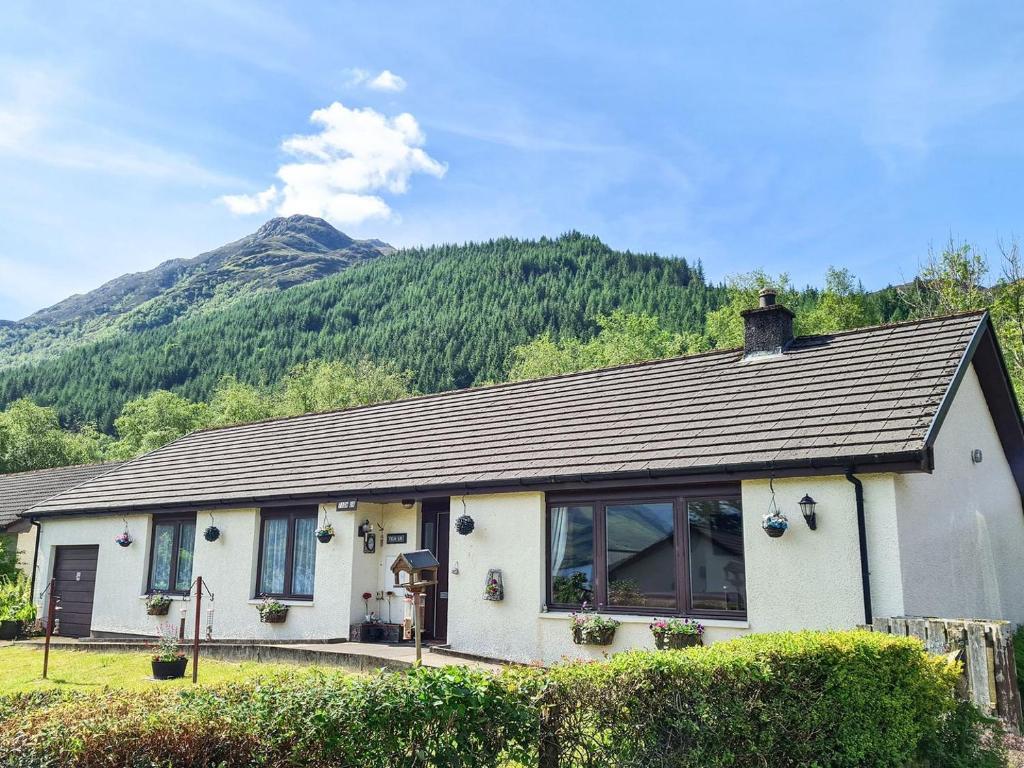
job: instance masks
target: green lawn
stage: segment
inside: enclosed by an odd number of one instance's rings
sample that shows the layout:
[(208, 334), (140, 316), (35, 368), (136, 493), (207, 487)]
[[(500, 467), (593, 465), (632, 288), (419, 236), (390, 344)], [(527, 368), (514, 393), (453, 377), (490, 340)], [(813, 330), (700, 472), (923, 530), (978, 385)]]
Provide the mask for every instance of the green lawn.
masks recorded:
[[(171, 681), (156, 681), (151, 679), (150, 658), (147, 653), (99, 653), (86, 651), (51, 648), (48, 681), (41, 678), (43, 659), (42, 646), (15, 645), (0, 647), (0, 694), (58, 687), (83, 691), (94, 690), (107, 686), (133, 690), (155, 688), (164, 689), (191, 685), (191, 656), (185, 678)], [(204, 685), (244, 679), (294, 669), (295, 665), (269, 664), (250, 662), (233, 663), (200, 658), (199, 682)]]

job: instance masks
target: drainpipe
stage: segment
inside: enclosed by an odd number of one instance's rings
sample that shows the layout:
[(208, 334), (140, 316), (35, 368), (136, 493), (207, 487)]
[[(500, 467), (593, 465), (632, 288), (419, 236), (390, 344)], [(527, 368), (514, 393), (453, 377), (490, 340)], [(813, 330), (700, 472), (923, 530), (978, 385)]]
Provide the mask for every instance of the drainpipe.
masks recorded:
[(854, 475), (852, 469), (846, 472), (846, 479), (855, 486), (855, 491), (860, 561), (865, 623), (871, 625), (873, 621), (873, 615), (871, 603), (870, 578), (866, 532), (866, 524), (862, 481)]
[(41, 524), (38, 520), (33, 518), (30, 521), (31, 526), (35, 527), (36, 529), (32, 567), (32, 571), (30, 577), (30, 596), (35, 594), (35, 586), (38, 561), (39, 549), (41, 534)]

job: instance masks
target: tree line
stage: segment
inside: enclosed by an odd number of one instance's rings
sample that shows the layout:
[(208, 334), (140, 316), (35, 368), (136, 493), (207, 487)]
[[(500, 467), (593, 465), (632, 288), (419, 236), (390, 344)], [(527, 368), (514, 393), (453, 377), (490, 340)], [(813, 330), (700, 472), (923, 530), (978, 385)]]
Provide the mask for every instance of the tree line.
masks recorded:
[[(991, 312), (1016, 392), (1024, 391), (1024, 269), (1017, 244), (1001, 248), (998, 277), (992, 280), (992, 266), (986, 256), (967, 244), (951, 242), (939, 253), (930, 253), (916, 278), (905, 285), (868, 293), (847, 269), (829, 268), (824, 288), (796, 289), (788, 276), (756, 271), (731, 277), (718, 295), (706, 286), (699, 268), (686, 274), (687, 297), (705, 309), (699, 323), (679, 322), (679, 318), (636, 310), (636, 301), (620, 306), (597, 300), (559, 316), (559, 323), (527, 322), (528, 327), (541, 330), (518, 344), (509, 344), (501, 363), (474, 369), (470, 384), (518, 380), (743, 345), (742, 310), (756, 305), (758, 292), (769, 285), (779, 293), (779, 301), (795, 310), (797, 334), (821, 334), (881, 323), (987, 308)], [(108, 432), (88, 422), (77, 428), (64, 428), (58, 408), (19, 398), (0, 413), (0, 471), (9, 472), (49, 466), (129, 458), (154, 449), (186, 433), (199, 429), (385, 401), (460, 384), (443, 376), (423, 376), (403, 365), (394, 358), (316, 359), (293, 363), (277, 381), (252, 383), (236, 372), (222, 373), (204, 398), (191, 398), (184, 392), (160, 388), (125, 402)], [(663, 265), (640, 261), (659, 275), (648, 284), (650, 295), (656, 295), (662, 285)], [(421, 337), (421, 345), (427, 352), (437, 349), (438, 339)], [(303, 297), (307, 302), (323, 295), (314, 283)], [(459, 359), (450, 339), (465, 339), (454, 332), (445, 346), (452, 352), (447, 361)], [(541, 249), (548, 259), (556, 259), (557, 250)], [(567, 241), (592, 247), (593, 239)], [(272, 299), (260, 298), (266, 307), (274, 305)], [(338, 308), (322, 307), (326, 316)], [(508, 339), (519, 335), (507, 328)], [(576, 271), (591, 275), (592, 267)]]

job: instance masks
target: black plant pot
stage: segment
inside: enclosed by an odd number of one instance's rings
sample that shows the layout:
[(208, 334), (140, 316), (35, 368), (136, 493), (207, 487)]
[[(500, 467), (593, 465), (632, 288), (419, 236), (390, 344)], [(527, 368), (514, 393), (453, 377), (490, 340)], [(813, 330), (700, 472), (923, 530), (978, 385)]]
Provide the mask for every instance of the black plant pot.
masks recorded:
[(472, 517), (466, 514), (463, 514), (456, 519), (455, 524), (456, 531), (461, 535), (469, 535), (475, 528), (475, 522)]
[(328, 543), (334, 537), (334, 533), (322, 532), (317, 532), (316, 537), (320, 543)]
[(204, 532), (204, 536), (205, 540), (209, 542), (213, 542), (217, 540), (220, 536), (220, 532), (219, 528), (213, 525), (211, 525), (206, 528)]
[(771, 526), (763, 528), (769, 537), (776, 538), (782, 537), (788, 528), (783, 528)]
[(125, 541), (118, 539), (117, 541), (118, 545), (122, 547), (126, 547), (130, 546), (132, 542), (130, 541)]
[(17, 637), (19, 626), (19, 622), (11, 620), (7, 620), (3, 621), (0, 621), (0, 640), (13, 640)]
[(186, 657), (182, 657), (174, 661), (159, 661), (155, 660), (151, 661), (152, 671), (153, 678), (160, 680), (174, 679), (184, 677), (188, 659)]
[(654, 635), (656, 646), (659, 650), (672, 650), (703, 645), (701, 636), (694, 634), (662, 633)]

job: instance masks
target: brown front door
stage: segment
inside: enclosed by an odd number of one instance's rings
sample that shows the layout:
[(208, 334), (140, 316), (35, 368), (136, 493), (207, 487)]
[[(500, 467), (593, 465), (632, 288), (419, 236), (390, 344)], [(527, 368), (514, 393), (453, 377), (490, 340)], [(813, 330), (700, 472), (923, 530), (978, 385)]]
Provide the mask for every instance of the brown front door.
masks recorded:
[(427, 500), (423, 501), (421, 540), (425, 549), (429, 549), (439, 561), (438, 578), (438, 586), (429, 588), (426, 597), (424, 628), (425, 632), (433, 641), (446, 641), (448, 616), (449, 562), (449, 535), (450, 523), (449, 498)]
[(56, 551), (54, 572), (55, 582), (55, 594), (59, 599), (56, 618), (59, 622), (59, 634), (64, 637), (80, 638), (90, 636), (98, 550), (98, 546), (57, 546)]

